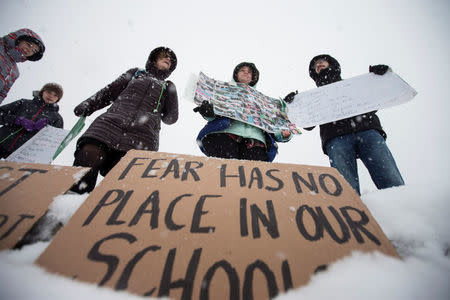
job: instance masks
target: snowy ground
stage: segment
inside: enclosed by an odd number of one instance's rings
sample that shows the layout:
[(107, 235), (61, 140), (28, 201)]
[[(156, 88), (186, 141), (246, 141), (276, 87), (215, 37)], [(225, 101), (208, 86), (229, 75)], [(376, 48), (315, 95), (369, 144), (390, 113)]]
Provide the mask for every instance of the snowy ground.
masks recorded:
[[(447, 299), (450, 294), (449, 276), (450, 272), (448, 217), (448, 193), (443, 189), (434, 189), (432, 197), (425, 186), (416, 185), (400, 187), (366, 194), (361, 197), (396, 248), (403, 260), (396, 259), (377, 253), (365, 254), (357, 252), (329, 266), (328, 270), (315, 275), (307, 286), (279, 295), (278, 299), (362, 299)], [(63, 294), (65, 299), (128, 299), (141, 298), (124, 292), (118, 293), (106, 288), (99, 288), (92, 284), (82, 283), (47, 273), (32, 263), (45, 249), (49, 242), (39, 242), (32, 245), (26, 246), (21, 250), (0, 252), (0, 282), (2, 299), (59, 299)], [(65, 223), (86, 198), (86, 195), (64, 195), (56, 198), (49, 213), (52, 218)]]
[[(64, 96), (60, 103), (66, 129), (70, 129), (77, 120), (72, 111), (74, 106), (100, 89), (131, 67), (143, 67), (151, 49), (163, 45), (171, 47), (178, 56), (178, 67), (169, 79), (175, 83), (180, 97), (180, 119), (175, 125), (162, 127), (159, 151), (201, 155), (194, 138), (205, 122), (191, 110), (195, 106), (181, 97), (191, 74), (201, 71), (217, 80), (230, 80), (232, 70), (240, 61), (253, 61), (260, 70), (259, 91), (273, 97), (282, 97), (294, 90), (304, 91), (315, 87), (307, 72), (310, 59), (317, 54), (329, 53), (340, 61), (343, 79), (366, 73), (370, 64), (387, 64), (419, 92), (412, 102), (377, 112), (388, 135), (387, 141), (405, 180), (406, 186), (377, 192), (364, 168), (360, 168), (362, 199), (402, 257), (402, 261), (376, 254), (356, 253), (331, 265), (328, 270), (313, 277), (308, 285), (279, 296), (280, 299), (450, 299), (450, 218), (450, 187), (448, 183), (450, 160), (448, 153), (450, 137), (450, 91), (448, 84), (450, 65), (450, 39), (448, 33), (450, 26), (450, 4), (448, 0), (424, 1), (419, 0), (377, 1), (346, 0), (288, 1), (243, 1), (231, 0), (216, 2), (209, 0), (182, 1), (130, 0), (125, 2), (108, 0), (90, 1), (17, 0), (0, 3), (0, 36), (24, 27), (35, 29), (44, 39), (47, 49), (43, 59), (36, 63), (27, 62), (19, 65), (21, 76), (13, 86), (3, 104), (31, 96), (31, 92), (48, 82), (59, 82), (64, 88)], [(48, 244), (43, 242), (24, 247), (21, 251), (0, 251), (0, 299), (133, 299), (138, 297), (52, 275), (33, 265), (33, 261), (42, 253)], [(321, 152), (318, 128), (280, 146), (276, 162), (328, 166), (327, 157)], [(54, 218), (66, 222), (86, 197), (73, 196), (59, 196), (50, 210)], [(55, 165), (72, 165), (74, 141), (56, 158)], [(99, 112), (87, 119), (87, 126), (97, 116)]]

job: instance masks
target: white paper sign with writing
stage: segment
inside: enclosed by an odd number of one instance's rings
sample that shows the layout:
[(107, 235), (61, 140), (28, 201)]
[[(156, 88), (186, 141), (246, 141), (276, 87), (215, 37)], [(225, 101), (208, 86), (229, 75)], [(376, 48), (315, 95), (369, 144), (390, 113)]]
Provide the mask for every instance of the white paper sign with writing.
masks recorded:
[(388, 72), (381, 76), (370, 73), (347, 79), (297, 94), (292, 103), (288, 105), (288, 116), (290, 121), (294, 123), (298, 127), (308, 127), (327, 123), (358, 115), (364, 113), (390, 107), (407, 102), (418, 93), (394, 72)]
[(41, 130), (14, 152), (6, 159), (7, 161), (35, 163), (48, 164), (52, 161), (52, 158), (57, 149), (68, 133), (68, 130), (66, 130), (50, 126), (47, 126)]

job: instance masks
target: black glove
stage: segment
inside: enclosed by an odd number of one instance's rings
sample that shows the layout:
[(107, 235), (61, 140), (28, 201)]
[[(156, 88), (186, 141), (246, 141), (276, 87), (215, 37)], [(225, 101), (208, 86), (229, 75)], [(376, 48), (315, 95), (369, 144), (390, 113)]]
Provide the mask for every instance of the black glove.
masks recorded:
[(389, 67), (390, 66), (384, 65), (376, 65), (372, 66), (369, 66), (369, 72), (371, 72), (378, 75), (383, 75), (388, 71)]
[(295, 95), (299, 94), (298, 93), (298, 90), (294, 91), (296, 92), (292, 92), (287, 95), (283, 100), (287, 103), (291, 103), (294, 99)]
[(89, 113), (89, 104), (86, 102), (82, 102), (74, 108), (74, 114), (79, 117), (83, 115), (86, 116), (88, 116), (92, 113)]
[(193, 109), (194, 112), (199, 112), (203, 117), (207, 118), (211, 118), (215, 116), (213, 106), (212, 104), (205, 100), (204, 100), (201, 105)]

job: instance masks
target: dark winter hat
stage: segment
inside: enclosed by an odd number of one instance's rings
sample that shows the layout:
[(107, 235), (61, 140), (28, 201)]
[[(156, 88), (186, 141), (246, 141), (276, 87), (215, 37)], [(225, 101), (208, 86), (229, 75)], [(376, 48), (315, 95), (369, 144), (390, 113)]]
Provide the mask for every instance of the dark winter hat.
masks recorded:
[(58, 97), (58, 102), (63, 96), (63, 90), (62, 86), (56, 83), (46, 83), (41, 89), (39, 93), (40, 97), (42, 97), (43, 92), (46, 91), (51, 91), (56, 93)]
[[(164, 79), (168, 77), (175, 69), (177, 65), (177, 58), (175, 54), (170, 48), (164, 47), (159, 47), (152, 50), (148, 58), (146, 65), (146, 70), (148, 71), (160, 79)], [(156, 62), (158, 57), (161, 52), (164, 52), (170, 56), (171, 64), (170, 68), (167, 70), (158, 70), (155, 65)]]
[(45, 47), (41, 40), (36, 37), (29, 35), (21, 35), (23, 36), (19, 36), (16, 41), (16, 45), (18, 45), (20, 41), (25, 41), (30, 42), (35, 44), (39, 47), (39, 51), (34, 54), (31, 56), (27, 57), (27, 60), (32, 61), (36, 61), (40, 60), (43, 56), (43, 54), (45, 51)]
[[(339, 63), (336, 59), (331, 56), (327, 54), (322, 54), (314, 57), (311, 61), (309, 65), (309, 73), (311, 78), (315, 81), (317, 86), (322, 86), (331, 83), (336, 82), (341, 80), (340, 73), (341, 75), (341, 68)], [(329, 68), (321, 70), (318, 75), (315, 71), (315, 67), (314, 66), (317, 61), (323, 59), (329, 63)]]
[(250, 68), (252, 71), (252, 80), (249, 84), (251, 87), (255, 86), (259, 80), (259, 72), (255, 65), (256, 64), (254, 64), (250, 62), (240, 62), (235, 68), (233, 72), (233, 79), (237, 82), (238, 82), (237, 75), (240, 69), (246, 66)]

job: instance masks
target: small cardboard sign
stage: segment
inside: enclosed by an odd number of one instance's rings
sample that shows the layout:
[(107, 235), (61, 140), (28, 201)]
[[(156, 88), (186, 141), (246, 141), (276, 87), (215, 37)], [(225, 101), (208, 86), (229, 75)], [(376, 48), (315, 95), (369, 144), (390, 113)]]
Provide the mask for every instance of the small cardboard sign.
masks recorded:
[(366, 252), (377, 251), (397, 257), (397, 253), (367, 208), (341, 175), (334, 168), (288, 164), (209, 158), (185, 155), (132, 150), (124, 157), (91, 194), (65, 227), (60, 231), (36, 263), (49, 271), (120, 290), (127, 290), (135, 294), (156, 297), (166, 296), (177, 299), (267, 299), (287, 290), (306, 284), (313, 273), (330, 263), (349, 254), (355, 250)]
[(0, 163), (0, 250), (13, 248), (31, 228), (45, 213), (55, 197), (65, 192), (85, 174), (90, 169), (75, 167), (67, 167), (52, 165), (10, 162), (2, 161)]

